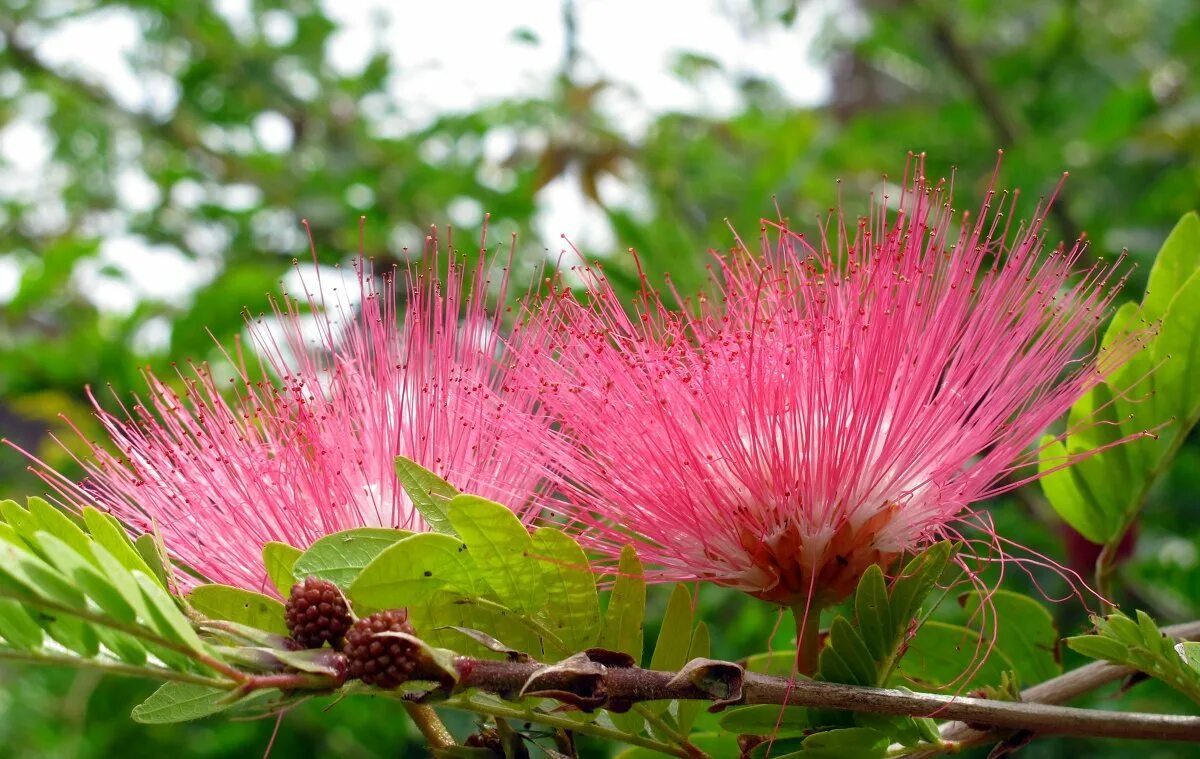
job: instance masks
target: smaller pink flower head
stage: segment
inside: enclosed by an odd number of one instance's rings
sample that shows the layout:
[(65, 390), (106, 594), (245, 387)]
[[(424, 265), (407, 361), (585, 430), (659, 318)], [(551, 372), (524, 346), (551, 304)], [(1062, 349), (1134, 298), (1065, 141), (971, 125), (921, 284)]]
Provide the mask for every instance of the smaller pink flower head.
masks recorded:
[[(491, 282), (483, 254), (475, 271), (465, 271), (451, 253), (447, 276), (439, 278), (437, 244), (431, 237), (426, 259), (398, 275), (389, 271), (378, 285), (367, 260), (356, 260), (357, 297), (307, 295), (303, 301), (272, 302), (273, 316), (248, 323), (253, 343), (269, 372), (254, 378), (243, 361), (230, 359), (235, 375), (226, 394), (208, 366), (178, 372), (181, 392), (148, 372), (149, 397), (114, 415), (92, 400), (112, 444), (91, 443), (91, 457), (81, 463), (90, 476), (78, 486), (45, 466), (34, 467), (69, 508), (100, 505), (139, 531), (159, 530), (174, 557), (209, 580), (249, 588), (266, 586), (259, 550), (269, 540), (305, 547), (324, 535), (354, 527), (383, 526), (422, 531), (424, 523), (397, 482), (393, 461), (401, 454), (438, 473), (460, 489), (507, 503), (526, 518), (546, 460), (547, 423), (530, 413), (530, 407), (498, 393), (508, 373), (499, 318), (484, 308), (488, 297), (504, 298), (508, 272)], [(397, 295), (402, 300), (403, 319), (397, 317)]]
[(970, 504), (1018, 484), (1004, 479), (1037, 459), (1031, 444), (1084, 393), (1129, 356), (1136, 341), (1127, 340), (1098, 354), (1094, 333), (1118, 286), (1102, 268), (1076, 272), (1083, 245), (1042, 253), (1042, 208), (1016, 233), (999, 226), (998, 197), (989, 190), (980, 216), (954, 225), (947, 190), (924, 181), (919, 161), (894, 213), (887, 212), (888, 197), (851, 231), (841, 227), (813, 241), (786, 228), (764, 228), (762, 250), (756, 256), (742, 246), (715, 262), (711, 291), (674, 312), (659, 293), (644, 287), (630, 314), (595, 267), (578, 269), (589, 298), (579, 301), (565, 289), (530, 307), (528, 336), (538, 341), (519, 348), (530, 389), (559, 420), (574, 453), (554, 470), (561, 503), (554, 503), (597, 551), (612, 559), (632, 540), (663, 581), (711, 580), (784, 605), (837, 602), (851, 591), (866, 568), (950, 534)]

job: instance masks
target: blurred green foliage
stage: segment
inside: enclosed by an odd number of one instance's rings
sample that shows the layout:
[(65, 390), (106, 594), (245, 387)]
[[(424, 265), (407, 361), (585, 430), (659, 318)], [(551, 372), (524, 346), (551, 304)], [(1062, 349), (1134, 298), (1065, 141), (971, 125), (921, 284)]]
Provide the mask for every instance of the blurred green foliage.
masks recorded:
[[(818, 36), (818, 51), (834, 82), (829, 102), (809, 109), (790, 105), (769, 81), (725, 73), (701, 46), (679, 55), (674, 72), (697, 89), (713, 76), (730, 80), (741, 93), (742, 107), (730, 117), (662, 112), (635, 138), (601, 107), (611, 83), (585, 78), (568, 54), (548, 91), (462, 113), (440, 113), (409, 131), (386, 127), (402, 114), (392, 94), (406, 76), (399, 51), (379, 50), (356, 74), (341, 73), (328, 62), (334, 23), (317, 0), (253, 0), (246, 29), (235, 29), (213, 1), (0, 2), (0, 124), (36, 116), (52, 137), (51, 165), (37, 191), (0, 192), (0, 262), (19, 273), (19, 286), (0, 311), (0, 434), (67, 467), (71, 461), (44, 434), (63, 431), (60, 412), (89, 429), (83, 387), (112, 385), (119, 397), (138, 390), (142, 366), (166, 370), (172, 360), (217, 358), (212, 337), (227, 343), (240, 332), (243, 307), (259, 310), (306, 244), (299, 220), (308, 219), (321, 262), (336, 263), (359, 248), (357, 218), (364, 213), (365, 252), (383, 260), (403, 260), (429, 223), (444, 223), (465, 205), (489, 210), (494, 241), (519, 232), (517, 276), (527, 278), (557, 240), (536, 241), (532, 233), (542, 187), (568, 177), (613, 226), (617, 249), (585, 251), (610, 257), (615, 281), (634, 282), (625, 247), (638, 248), (653, 280), (667, 271), (685, 292), (703, 280), (706, 249), (733, 243), (727, 222), (749, 237), (776, 206), (796, 225), (813, 226), (842, 195), (851, 213), (866, 211), (866, 193), (882, 188), (881, 173), (900, 175), (907, 151), (927, 151), (929, 175), (956, 170), (962, 206), (977, 202), (1003, 146), (1002, 182), (1034, 197), (1051, 192), (1064, 169), (1072, 174), (1050, 217), (1051, 235), (1071, 238), (1086, 230), (1096, 257), (1113, 258), (1125, 247), (1137, 264), (1129, 294), (1140, 297), (1140, 272), (1180, 215), (1200, 205), (1200, 6), (1190, 0), (1080, 1), (846, 0)], [(149, 729), (128, 721), (128, 709), (151, 690), (151, 684), (96, 680), (91, 674), (0, 670), (0, 755), (15, 757), (247, 756), (265, 751), (275, 725), (216, 721)], [(1200, 486), (1200, 449), (1192, 442), (1150, 499), (1122, 573), (1121, 593), (1167, 623), (1200, 615), (1200, 541), (1193, 495)], [(85, 73), (49, 63), (38, 42), (60, 24), (107, 13), (134, 16), (143, 35), (131, 62), (140, 77), (168, 83), (177, 96), (166, 108), (135, 109)], [(118, 233), (179, 252), (207, 274), (189, 298), (141, 299), (127, 314), (100, 309), (76, 277)], [(394, 708), (361, 700), (353, 705), (309, 704), (285, 716), (276, 745), (278, 756), (376, 757), (404, 755), (409, 727)], [(1087, 575), (1095, 549), (1067, 533), (1036, 493), (1025, 488), (992, 509), (1000, 532)], [(713, 621), (713, 654), (731, 658), (766, 649), (777, 621), (766, 606), (725, 590), (704, 589), (701, 614)], [(799, 35), (799, 0), (749, 0), (725, 4), (730, 23)], [(1030, 756), (1122, 756), (1127, 747), (1084, 741), (1038, 740), (1025, 752)], [(1119, 697), (1123, 707), (1149, 710), (1181, 708), (1177, 696), (1151, 683)], [(40, 491), (11, 452), (0, 456), (0, 497)], [(120, 178), (132, 169), (149, 180), (151, 201), (132, 208), (121, 202)], [(264, 117), (287, 126), (288, 148), (264, 143), (251, 126)], [(1053, 577), (1008, 572), (1016, 589), (1064, 590)], [(1076, 599), (1056, 608), (1063, 633), (1080, 631), (1084, 608)], [(295, 33), (282, 43), (264, 31), (268, 18), (282, 12), (294, 21)], [(468, 214), (456, 240), (478, 240), (479, 215)], [(1182, 755), (1173, 746), (1138, 746), (1145, 757)], [(600, 189), (612, 177), (624, 183), (620, 201)], [(498, 134), (509, 147), (499, 158), (484, 148)], [(119, 281), (129, 273), (104, 265), (99, 276)]]

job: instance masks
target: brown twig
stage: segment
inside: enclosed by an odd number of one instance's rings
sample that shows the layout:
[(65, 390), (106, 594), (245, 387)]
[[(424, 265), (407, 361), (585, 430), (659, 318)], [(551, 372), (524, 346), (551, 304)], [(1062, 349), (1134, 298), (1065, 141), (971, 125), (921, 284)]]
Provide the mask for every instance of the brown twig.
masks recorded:
[(606, 666), (581, 655), (552, 666), (531, 662), (506, 662), (461, 658), (455, 661), (459, 676), (455, 691), (474, 688), (509, 698), (521, 695), (540, 695), (587, 708), (628, 709), (630, 704), (655, 700), (711, 700), (719, 707), (732, 704), (771, 704), (815, 707), (872, 713), (950, 719), (1002, 728), (1028, 730), (1039, 733), (1115, 738), (1170, 740), (1200, 742), (1200, 717), (1102, 711), (1023, 702), (1010, 702), (856, 686), (807, 680), (794, 680), (746, 672), (739, 666), (724, 662), (696, 660), (679, 673), (648, 670), (630, 666)]

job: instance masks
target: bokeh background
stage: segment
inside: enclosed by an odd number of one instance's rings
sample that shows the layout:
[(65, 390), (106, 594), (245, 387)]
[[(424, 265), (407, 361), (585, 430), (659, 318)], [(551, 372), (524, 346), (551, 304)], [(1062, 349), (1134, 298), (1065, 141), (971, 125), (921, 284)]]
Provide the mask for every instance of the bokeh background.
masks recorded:
[[(242, 309), (260, 310), (309, 249), (301, 219), (308, 219), (321, 264), (337, 264), (358, 250), (360, 215), (366, 254), (400, 262), (420, 250), (429, 225), (452, 226), (460, 248), (474, 250), (487, 212), (492, 247), (517, 235), (518, 278), (561, 253), (565, 235), (588, 255), (603, 258), (621, 287), (633, 282), (629, 246), (639, 250), (653, 278), (668, 271), (685, 291), (702, 281), (707, 250), (732, 244), (730, 225), (752, 237), (760, 217), (783, 213), (794, 226), (812, 226), (841, 197), (849, 213), (865, 213), (867, 193), (903, 171), (908, 151), (927, 152), (929, 175), (955, 170), (960, 206), (975, 205), (1003, 147), (1002, 183), (1023, 188), (1026, 211), (1069, 170), (1071, 176), (1049, 220), (1052, 236), (1070, 239), (1086, 231), (1096, 259), (1129, 252), (1135, 298), (1148, 262), (1179, 215), (1200, 205), (1200, 5), (1192, 0), (673, 0), (533, 0), (518, 3), (277, 0), (0, 0), (0, 434), (69, 469), (70, 458), (49, 440), (65, 413), (89, 428), (84, 388), (110, 385), (119, 398), (137, 391), (144, 366), (169, 373), (172, 361), (219, 360), (212, 337), (227, 343), (242, 330)], [(153, 686), (71, 672), (0, 669), (0, 757), (237, 757), (262, 755), (276, 724), (217, 720), (159, 729), (134, 726), (127, 713)], [(1200, 615), (1196, 492), (1200, 492), (1200, 454), (1193, 440), (1171, 478), (1154, 494), (1122, 570), (1126, 599), (1169, 623)], [(362, 700), (304, 705), (283, 719), (273, 755), (289, 757), (421, 757), (398, 709)], [(769, 607), (708, 589), (701, 598), (720, 656), (735, 657), (765, 648), (777, 618)], [(1021, 543), (1086, 568), (1080, 545), (1064, 533), (1033, 489), (992, 506), (1000, 527)], [(1185, 756), (1177, 746), (1036, 740), (1028, 756)], [(1095, 695), (1093, 706), (1183, 709), (1163, 688), (1144, 683), (1124, 694)], [(0, 449), (0, 498), (41, 492), (15, 453)], [(1076, 600), (1055, 605), (1063, 631), (1078, 631), (1087, 613)]]

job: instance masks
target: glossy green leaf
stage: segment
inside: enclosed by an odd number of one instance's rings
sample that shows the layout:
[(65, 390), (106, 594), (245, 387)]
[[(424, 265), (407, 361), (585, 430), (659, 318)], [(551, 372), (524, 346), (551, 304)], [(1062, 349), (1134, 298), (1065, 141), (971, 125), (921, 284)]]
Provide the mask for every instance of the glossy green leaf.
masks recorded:
[(1040, 443), (1039, 468), (1041, 487), (1048, 501), (1060, 517), (1075, 530), (1094, 543), (1103, 544), (1117, 530), (1117, 515), (1105, 512), (1085, 495), (1081, 489), (1076, 473), (1072, 467), (1059, 468), (1067, 461), (1066, 445), (1050, 436), (1044, 436)]
[(261, 594), (225, 585), (200, 585), (187, 594), (187, 600), (196, 611), (211, 619), (234, 621), (251, 627), (285, 636), (289, 634), (284, 618), (284, 605), (280, 601)]
[[(1200, 419), (1200, 275), (1196, 265), (1200, 257), (1200, 221), (1193, 212), (1181, 220), (1157, 255), (1145, 297), (1140, 305), (1127, 303), (1117, 310), (1103, 339), (1101, 357), (1134, 330), (1147, 331), (1149, 345), (1110, 373), (1105, 384), (1094, 388), (1074, 405), (1068, 418), (1069, 435), (1064, 443), (1051, 443), (1040, 455), (1040, 470), (1044, 472), (1063, 463), (1067, 458), (1106, 446), (1126, 436), (1156, 429), (1157, 438), (1141, 438), (1110, 448), (1043, 478), (1042, 487), (1051, 505), (1066, 522), (1092, 542), (1103, 544), (1119, 539), (1140, 510), (1151, 487), (1168, 466), (1181, 441)], [(1149, 336), (1148, 324), (1159, 321), (1158, 335)]]
[(1162, 318), (1182, 286), (1200, 270), (1200, 217), (1194, 211), (1183, 216), (1170, 233), (1158, 253), (1150, 272), (1142, 305), (1146, 318), (1153, 320)]
[(278, 593), (283, 597), (287, 597), (296, 581), (296, 577), (292, 571), (296, 561), (304, 552), (299, 549), (284, 543), (271, 541), (264, 545), (262, 551), (263, 564), (270, 581)]
[(425, 601), (438, 592), (443, 590), (463, 596), (480, 597), (487, 595), (489, 591), (483, 575), (463, 541), (450, 535), (435, 533), (419, 533), (399, 541), (383, 551), (365, 567), (349, 588), (348, 595), (354, 604), (377, 609), (400, 608)]
[(412, 534), (399, 529), (366, 527), (352, 529), (324, 536), (315, 542), (297, 558), (291, 568), (292, 575), (299, 580), (310, 576), (329, 581), (344, 589), (350, 586), (362, 570), (383, 551)]
[(545, 606), (546, 596), (541, 564), (531, 558), (532, 540), (526, 528), (510, 509), (503, 505), (474, 495), (459, 495), (450, 500), (446, 507), (447, 515), (454, 530), (470, 548), (474, 561), (500, 599), (513, 609), (531, 617)]
[(446, 507), (449, 501), (460, 493), (445, 480), (411, 460), (401, 456), (396, 459), (395, 466), (398, 480), (431, 531), (449, 534), (453, 534), (453, 530), (446, 512)]
[(1187, 281), (1173, 299), (1163, 319), (1160, 332), (1153, 342), (1151, 354), (1157, 367), (1154, 374), (1154, 406), (1162, 419), (1174, 419), (1176, 423), (1159, 433), (1167, 439), (1186, 434), (1200, 413), (1200, 272)]
[(600, 609), (594, 574), (582, 549), (576, 542), (559, 530), (549, 527), (543, 527), (533, 532), (530, 556), (538, 563), (546, 595), (547, 625), (563, 642), (567, 650), (562, 652), (564, 656), (596, 645), (600, 627)]

